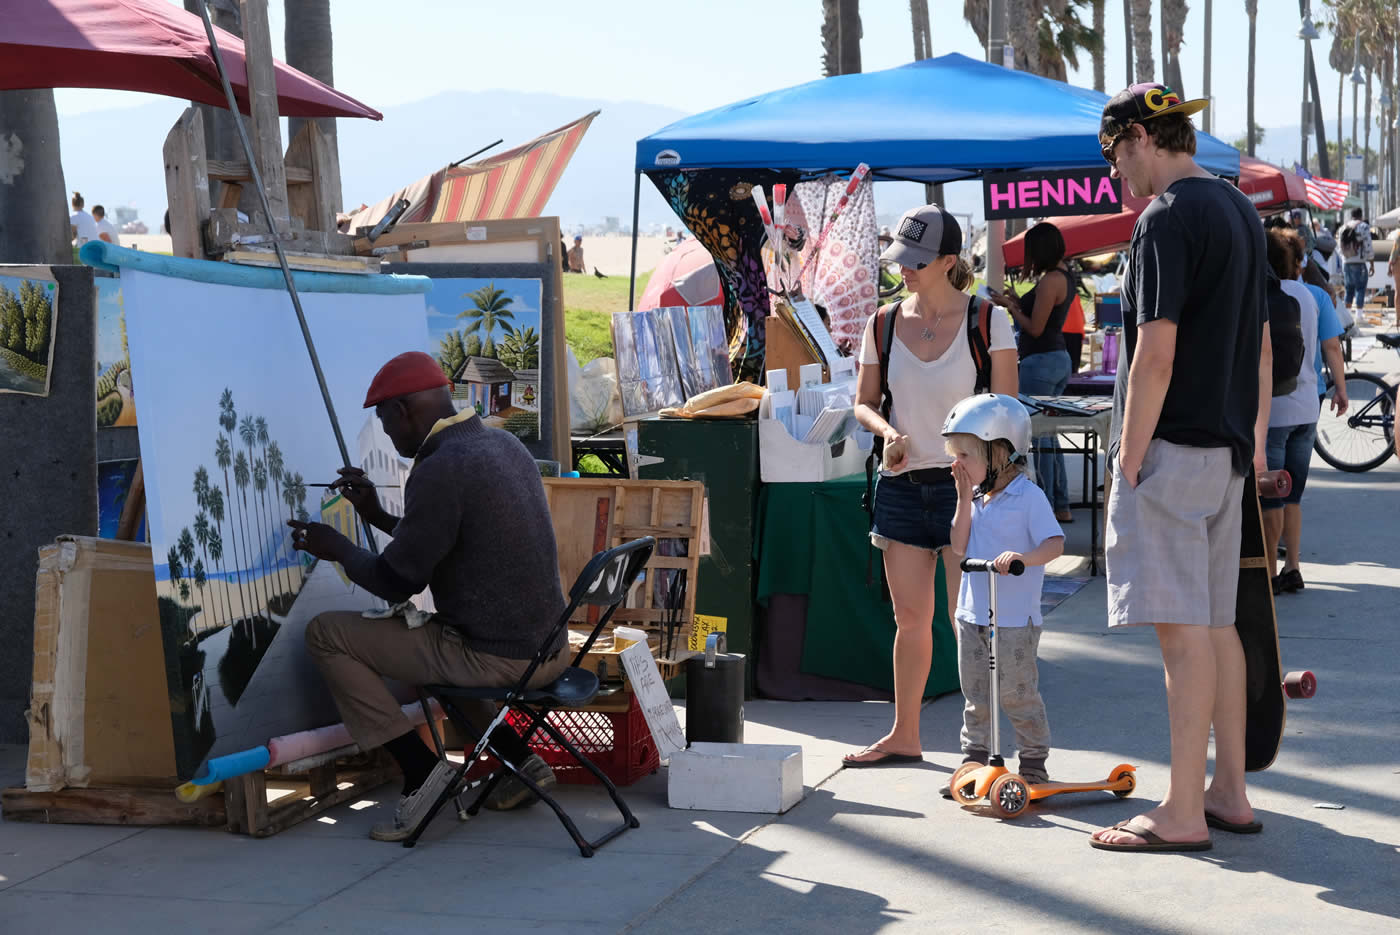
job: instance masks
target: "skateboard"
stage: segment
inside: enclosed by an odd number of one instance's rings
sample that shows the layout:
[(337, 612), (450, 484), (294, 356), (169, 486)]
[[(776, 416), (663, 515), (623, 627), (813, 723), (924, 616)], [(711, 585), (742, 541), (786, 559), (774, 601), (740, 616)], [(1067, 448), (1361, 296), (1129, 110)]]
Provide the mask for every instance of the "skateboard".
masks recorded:
[[(1088, 791), (1109, 791), (1119, 797), (1129, 796), (1135, 788), (1135, 767), (1128, 764), (1117, 765), (1104, 781), (1031, 783), (1006, 767), (999, 740), (1000, 727), (999, 688), (996, 660), (999, 644), (996, 620), (997, 573), (989, 560), (964, 559), (960, 566), (964, 573), (987, 573), (989, 577), (989, 621), (991, 648), (988, 658), (990, 681), (989, 703), (991, 725), (990, 756), (987, 766), (974, 762), (961, 765), (951, 777), (948, 790), (954, 801), (965, 806), (975, 805), (985, 800), (995, 815), (1004, 819), (1015, 818), (1024, 812), (1033, 801), (1057, 794)], [(1017, 576), (1024, 572), (1023, 562), (1011, 561), (1010, 573)]]
[(1286, 495), (1287, 477), (1261, 475), (1257, 483), (1245, 483), (1243, 492), (1240, 567), (1237, 589), (1236, 627), (1243, 647), (1246, 667), (1246, 713), (1245, 768), (1248, 772), (1267, 769), (1277, 756), (1286, 720), (1286, 699), (1312, 698), (1317, 686), (1316, 677), (1309, 671), (1282, 672), (1271, 576), (1275, 557), (1267, 554), (1259, 496), (1261, 486), (1267, 494), (1281, 491)]

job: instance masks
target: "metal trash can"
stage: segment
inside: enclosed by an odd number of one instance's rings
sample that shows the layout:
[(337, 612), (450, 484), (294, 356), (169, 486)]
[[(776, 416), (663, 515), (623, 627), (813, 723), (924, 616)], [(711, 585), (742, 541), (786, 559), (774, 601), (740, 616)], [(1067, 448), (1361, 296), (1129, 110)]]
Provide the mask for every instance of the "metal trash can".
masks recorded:
[(724, 634), (712, 633), (707, 637), (705, 655), (693, 657), (686, 662), (686, 736), (688, 745), (698, 742), (743, 743), (746, 658), (744, 654), (723, 652)]

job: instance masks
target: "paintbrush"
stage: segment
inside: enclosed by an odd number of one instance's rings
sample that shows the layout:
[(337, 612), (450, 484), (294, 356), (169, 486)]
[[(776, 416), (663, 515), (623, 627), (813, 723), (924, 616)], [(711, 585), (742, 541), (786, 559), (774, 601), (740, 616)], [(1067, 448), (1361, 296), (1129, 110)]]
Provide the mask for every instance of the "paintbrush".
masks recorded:
[[(309, 483), (304, 485), (308, 487), (330, 487), (335, 486), (342, 482), (335, 482), (333, 483)], [(400, 485), (375, 484), (374, 486), (379, 489), (396, 489), (400, 487)]]

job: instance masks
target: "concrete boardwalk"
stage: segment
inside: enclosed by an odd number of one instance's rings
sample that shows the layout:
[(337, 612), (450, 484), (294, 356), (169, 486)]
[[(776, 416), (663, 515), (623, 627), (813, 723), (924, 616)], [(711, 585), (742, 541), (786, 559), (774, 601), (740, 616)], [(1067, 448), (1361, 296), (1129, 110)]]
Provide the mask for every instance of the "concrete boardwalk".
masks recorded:
[[(1311, 668), (1321, 680), (1317, 697), (1292, 706), (1282, 753), (1271, 770), (1250, 776), (1253, 804), (1266, 830), (1249, 838), (1215, 832), (1215, 849), (1200, 855), (1109, 854), (1088, 848), (1089, 831), (1138, 812), (1165, 790), (1167, 734), (1159, 656), (1151, 633), (1105, 631), (1105, 585), (1097, 578), (1050, 614), (1041, 648), (1042, 685), (1055, 737), (1049, 770), (1064, 779), (1101, 777), (1119, 761), (1139, 766), (1139, 788), (1131, 800), (1096, 794), (1050, 798), (1013, 822), (958, 808), (936, 794), (955, 766), (961, 699), (952, 695), (927, 704), (922, 722), (926, 762), (918, 767), (841, 772), (838, 756), (880, 736), (892, 715), (885, 704), (752, 702), (747, 708), (749, 742), (800, 743), (805, 749), (806, 800), (782, 817), (672, 811), (666, 807), (665, 770), (623, 791), (643, 823), (588, 860), (580, 858), (548, 810), (483, 814), (463, 827), (445, 813), (415, 850), (371, 842), (364, 834), (392, 808), (393, 788), (265, 841), (216, 831), (0, 824), (0, 932), (417, 932), (646, 933), (969, 931), (1066, 932), (1379, 932), (1400, 930), (1400, 712), (1396, 659), (1400, 658), (1399, 465), (1393, 460), (1371, 474), (1341, 475), (1315, 459), (1304, 508), (1304, 592), (1279, 598), (1284, 667)], [(571, 787), (560, 798), (584, 822), (597, 826), (607, 818), (607, 799), (592, 788)], [(22, 782), (23, 750), (0, 747), (0, 784)], [(1397, 359), (1372, 349), (1358, 366), (1380, 373), (1396, 370)], [(1088, 538), (1084, 513), (1070, 532), (1072, 548)]]

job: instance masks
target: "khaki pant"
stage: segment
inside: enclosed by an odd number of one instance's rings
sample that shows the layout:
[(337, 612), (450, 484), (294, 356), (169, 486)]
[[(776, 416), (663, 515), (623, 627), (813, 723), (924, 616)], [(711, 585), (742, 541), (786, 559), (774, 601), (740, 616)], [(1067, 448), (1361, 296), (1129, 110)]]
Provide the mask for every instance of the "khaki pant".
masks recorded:
[[(477, 652), (465, 643), (459, 632), (436, 621), (410, 631), (402, 617), (368, 619), (353, 611), (323, 613), (306, 626), (306, 646), (320, 669), (350, 735), (362, 749), (369, 750), (414, 729), (384, 682), (385, 677), (411, 685), (445, 684), (467, 687), (513, 687), (531, 663)], [(538, 668), (528, 684), (533, 689), (555, 681), (569, 663), (565, 648)], [(460, 707), (478, 730), (484, 729), (496, 712), (497, 705), (486, 701), (461, 703)]]
[[(1036, 660), (1041, 628), (1028, 624), (1023, 627), (999, 627), (998, 634), (999, 705), (1014, 729), (1018, 755), (1021, 760), (1045, 760), (1050, 750), (1050, 731), (1044, 703), (1038, 689), (1038, 672)], [(965, 697), (964, 722), (960, 737), (962, 753), (967, 754), (999, 754), (1003, 751), (990, 749), (990, 697), (992, 673), (988, 671), (988, 656), (991, 649), (990, 628), (958, 620), (959, 639), (958, 652), (960, 682)]]

